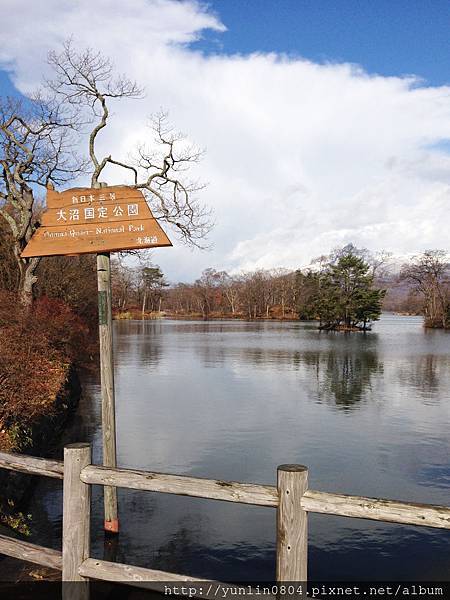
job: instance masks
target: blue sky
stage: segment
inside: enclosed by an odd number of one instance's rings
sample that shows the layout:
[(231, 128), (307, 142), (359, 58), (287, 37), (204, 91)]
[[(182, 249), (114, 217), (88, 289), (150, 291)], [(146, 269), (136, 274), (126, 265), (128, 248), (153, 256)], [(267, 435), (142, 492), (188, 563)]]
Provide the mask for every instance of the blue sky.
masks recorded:
[[(210, 0), (206, 3), (228, 29), (224, 32), (204, 30), (200, 41), (191, 45), (205, 52), (225, 54), (263, 52), (281, 52), (293, 56), (300, 56), (316, 62), (348, 62), (360, 64), (368, 73), (399, 76), (413, 74), (423, 79), (425, 84), (441, 85), (450, 83), (450, 2), (446, 0)], [(7, 72), (0, 70), (0, 88), (2, 93), (10, 94), (15, 92)]]
[[(93, 47), (112, 59), (119, 74), (124, 72), (146, 89), (145, 99), (114, 104), (109, 125), (99, 136), (99, 152), (124, 160), (150, 138), (145, 126), (151, 112), (166, 109), (175, 128), (186, 133), (191, 141), (207, 151), (192, 175), (207, 185), (199, 200), (214, 210), (215, 227), (209, 239), (211, 252), (189, 251), (174, 238), (174, 248), (159, 250), (156, 259), (170, 280), (193, 280), (208, 266), (233, 272), (263, 268), (294, 268), (307, 265), (311, 259), (350, 242), (375, 251), (383, 249), (403, 257), (431, 248), (448, 248), (448, 234), (442, 223), (447, 222), (450, 198), (450, 0), (209, 0), (132, 0), (120, 3), (115, 0), (47, 0), (41, 4), (23, 0), (0, 0), (0, 70), (0, 91), (11, 92), (4, 70), (10, 70), (20, 90), (31, 90), (42, 81), (47, 52), (72, 35), (77, 48)], [(122, 171), (104, 174), (109, 184), (128, 183)], [(404, 75), (415, 75), (418, 83)]]
[(212, 0), (208, 3), (228, 29), (225, 33), (209, 32), (198, 46), (209, 52), (241, 53), (278, 51), (301, 56), (316, 61), (352, 62), (361, 64), (368, 72), (389, 75), (415, 74), (425, 79), (432, 85), (450, 83), (450, 2), (446, 0)]
[(0, 93), (3, 95), (13, 95), (18, 93), (11, 82), (8, 73), (4, 70), (0, 70)]

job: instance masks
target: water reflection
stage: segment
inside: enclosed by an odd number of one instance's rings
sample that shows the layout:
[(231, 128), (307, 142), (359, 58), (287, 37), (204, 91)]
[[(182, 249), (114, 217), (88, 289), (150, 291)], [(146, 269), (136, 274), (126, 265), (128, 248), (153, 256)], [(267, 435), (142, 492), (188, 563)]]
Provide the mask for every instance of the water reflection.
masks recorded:
[(156, 367), (161, 359), (163, 350), (162, 326), (160, 321), (151, 321), (143, 320), (141, 321), (119, 321), (115, 329), (115, 340), (116, 364), (120, 365), (122, 357), (125, 357), (125, 362), (143, 366)]
[[(448, 536), (436, 536), (431, 529), (408, 527), (392, 524), (378, 524), (367, 521), (346, 520), (346, 527), (342, 518), (332, 517), (325, 517), (328, 527), (333, 533), (331, 537), (326, 535), (315, 536), (319, 541), (310, 548), (309, 557), (309, 579), (322, 579), (330, 581), (356, 580), (367, 581), (393, 581), (397, 580), (414, 581), (447, 581), (450, 570), (450, 561), (448, 555)], [(318, 517), (314, 515), (310, 529), (314, 532)], [(398, 575), (408, 572), (408, 577)], [(328, 565), (325, 572), (323, 568), (324, 564)]]
[[(312, 351), (307, 343), (302, 351), (290, 346), (288, 333), (287, 347), (276, 347), (278, 342), (275, 338), (272, 344), (262, 345), (258, 338), (258, 346), (250, 345), (251, 340), (247, 335), (244, 344), (241, 337), (235, 337), (230, 345), (229, 337), (232, 332), (228, 331), (228, 339), (220, 333), (226, 332), (225, 326), (211, 328), (211, 324), (202, 324), (201, 331), (205, 334), (199, 344), (197, 339), (193, 345), (193, 349), (204, 367), (209, 368), (216, 368), (226, 364), (231, 364), (241, 371), (249, 367), (249, 377), (255, 368), (278, 371), (282, 369), (303, 372), (301, 382), (306, 378), (310, 383), (314, 381), (316, 385), (314, 390), (311, 389), (309, 395), (314, 397), (315, 401), (330, 403), (344, 410), (349, 410), (368, 397), (371, 390), (372, 377), (383, 377), (383, 363), (379, 358), (377, 348), (378, 335), (364, 336), (355, 344), (354, 340), (348, 341), (344, 339), (342, 347), (337, 339), (333, 339), (331, 345), (326, 340)], [(159, 339), (154, 339), (155, 347), (159, 346)], [(179, 325), (175, 330), (180, 331)]]
[(449, 361), (440, 356), (431, 354), (427, 354), (419, 357), (415, 360), (399, 366), (398, 376), (403, 384), (408, 384), (413, 387), (425, 398), (433, 398), (439, 390), (441, 370), (442, 367), (448, 369), (450, 365)]
[[(385, 316), (370, 334), (362, 335), (320, 334), (313, 325), (296, 323), (141, 321), (116, 323), (115, 338), (118, 449), (120, 465), (166, 472), (275, 484), (277, 465), (288, 462), (307, 464), (312, 488), (324, 490), (448, 505), (450, 440), (448, 434), (450, 419), (448, 392), (450, 388), (449, 336), (440, 331), (425, 335), (418, 319)], [(272, 579), (274, 574), (275, 512), (269, 509), (124, 490), (120, 495), (121, 532), (117, 552), (119, 561), (171, 571), (226, 580)], [(311, 518), (310, 577), (327, 579), (379, 578), (383, 579), (448, 578), (449, 534), (438, 530), (421, 530), (318, 515)], [(33, 542), (59, 547), (61, 530), (61, 485), (41, 481), (34, 499)], [(95, 461), (99, 462), (101, 445), (99, 384), (94, 376), (84, 378), (85, 395), (78, 414), (66, 436), (67, 442), (92, 440)], [(95, 486), (91, 541), (95, 557), (104, 556), (101, 490)]]
[(450, 465), (447, 461), (442, 464), (426, 465), (418, 472), (418, 483), (425, 486), (431, 485), (445, 490), (450, 490)]
[(339, 409), (348, 410), (354, 408), (364, 399), (368, 398), (368, 393), (371, 389), (371, 383), (374, 375), (382, 376), (383, 370), (383, 365), (375, 351), (364, 351), (357, 354), (347, 352), (341, 353), (333, 351), (326, 353), (306, 353), (303, 360), (311, 369), (311, 374), (315, 377), (317, 385), (316, 393), (319, 402), (334, 403)]

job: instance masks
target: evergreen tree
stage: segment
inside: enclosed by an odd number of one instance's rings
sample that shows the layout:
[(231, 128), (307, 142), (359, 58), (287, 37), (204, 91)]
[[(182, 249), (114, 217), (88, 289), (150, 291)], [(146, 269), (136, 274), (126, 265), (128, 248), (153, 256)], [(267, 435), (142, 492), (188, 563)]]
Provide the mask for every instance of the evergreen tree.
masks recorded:
[(314, 320), (317, 315), (316, 305), (319, 286), (319, 278), (318, 273), (310, 271), (304, 274), (301, 270), (297, 270), (295, 274), (295, 288), (296, 310), (300, 320)]
[(369, 265), (362, 257), (355, 254), (352, 248), (347, 247), (331, 261), (324, 266), (318, 277), (319, 283), (314, 303), (316, 312), (324, 329), (347, 329), (360, 328), (365, 330), (371, 322), (379, 319), (381, 312), (385, 290), (380, 290), (373, 287), (374, 278)]

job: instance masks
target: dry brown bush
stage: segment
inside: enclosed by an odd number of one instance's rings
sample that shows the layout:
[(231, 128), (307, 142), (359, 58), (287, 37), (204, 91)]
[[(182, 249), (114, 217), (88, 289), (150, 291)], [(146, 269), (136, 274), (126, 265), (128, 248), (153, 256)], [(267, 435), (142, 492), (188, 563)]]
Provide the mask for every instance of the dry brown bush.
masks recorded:
[(70, 308), (60, 301), (43, 298), (37, 301), (30, 311), (22, 309), (15, 295), (4, 291), (0, 291), (0, 337), (1, 341), (0, 364), (0, 446), (11, 449), (17, 445), (18, 438), (24, 435), (31, 425), (45, 415), (51, 415), (54, 410), (56, 397), (63, 386), (68, 375), (70, 365), (80, 359), (81, 349), (86, 347), (87, 328), (80, 317), (74, 314)]

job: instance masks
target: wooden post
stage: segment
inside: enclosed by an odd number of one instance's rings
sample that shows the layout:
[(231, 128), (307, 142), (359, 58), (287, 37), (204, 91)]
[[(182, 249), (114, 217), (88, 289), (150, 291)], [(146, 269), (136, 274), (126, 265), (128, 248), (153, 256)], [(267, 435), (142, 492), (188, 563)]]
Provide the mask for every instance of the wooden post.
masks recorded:
[(307, 548), (308, 544), (307, 533), (307, 512), (301, 508), (301, 499), (308, 486), (308, 468), (302, 465), (290, 464), (278, 466), (277, 475), (277, 484), (279, 496), (279, 505), (277, 511), (277, 582), (307, 582)]
[[(100, 368), (101, 373), (102, 419), (103, 459), (103, 466), (117, 467), (116, 451), (115, 402), (114, 379), (113, 350), (111, 278), (110, 257), (109, 253), (97, 254), (98, 301), (99, 313)], [(118, 533), (119, 529), (117, 498), (117, 491), (115, 487), (104, 487), (104, 530), (113, 533)]]
[[(63, 513), (62, 556), (62, 573), (64, 600), (87, 600), (89, 591), (88, 580), (79, 574), (79, 569), (84, 561), (89, 558), (90, 542), (90, 485), (82, 482), (80, 476), (82, 469), (91, 463), (91, 446), (87, 443), (70, 444), (64, 448)], [(77, 582), (76, 584), (66, 582)]]

